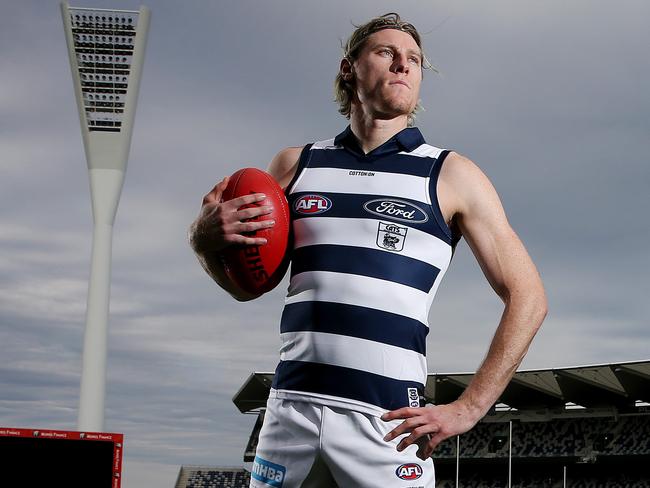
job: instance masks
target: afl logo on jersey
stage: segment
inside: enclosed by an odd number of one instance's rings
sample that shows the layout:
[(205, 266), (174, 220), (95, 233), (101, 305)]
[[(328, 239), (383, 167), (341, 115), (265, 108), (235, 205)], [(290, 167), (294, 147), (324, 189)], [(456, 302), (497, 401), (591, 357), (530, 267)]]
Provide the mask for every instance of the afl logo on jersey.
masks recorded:
[(409, 463), (401, 465), (397, 468), (396, 473), (397, 477), (403, 480), (415, 480), (421, 477), (423, 473), (421, 466), (417, 464), (413, 463)]
[(383, 217), (388, 217), (398, 221), (410, 223), (423, 223), (428, 221), (428, 217), (425, 211), (419, 207), (403, 200), (395, 199), (375, 199), (364, 203), (364, 209), (373, 214)]
[(297, 213), (304, 214), (317, 214), (325, 212), (331, 208), (332, 204), (331, 200), (323, 196), (315, 194), (311, 194), (309, 195), (304, 195), (294, 202), (294, 209)]

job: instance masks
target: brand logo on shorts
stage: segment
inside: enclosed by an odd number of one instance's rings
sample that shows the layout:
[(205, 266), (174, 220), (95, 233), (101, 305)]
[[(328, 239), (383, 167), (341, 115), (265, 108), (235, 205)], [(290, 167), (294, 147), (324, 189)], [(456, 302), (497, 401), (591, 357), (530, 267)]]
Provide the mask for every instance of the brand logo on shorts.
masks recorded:
[(286, 467), (268, 461), (256, 455), (251, 471), (251, 475), (254, 479), (276, 488), (281, 488), (286, 474)]
[(425, 211), (419, 207), (403, 200), (395, 199), (376, 199), (364, 203), (364, 209), (370, 213), (384, 217), (388, 217), (402, 222), (413, 223), (423, 223), (428, 221), (428, 217)]
[(421, 407), (420, 406), (420, 401), (419, 394), (417, 388), (409, 388), (407, 389), (408, 393), (408, 398), (409, 406), (415, 408)]
[(326, 197), (315, 194), (310, 195), (304, 195), (294, 202), (294, 209), (297, 213), (304, 214), (317, 214), (325, 212), (331, 208), (332, 204), (331, 200)]
[(406, 227), (402, 227), (392, 223), (379, 222), (376, 244), (381, 248), (398, 252), (402, 251), (408, 228)]
[(413, 463), (410, 463), (401, 465), (397, 468), (396, 473), (397, 477), (403, 480), (414, 480), (418, 479), (422, 476), (423, 472), (421, 466), (417, 464)]

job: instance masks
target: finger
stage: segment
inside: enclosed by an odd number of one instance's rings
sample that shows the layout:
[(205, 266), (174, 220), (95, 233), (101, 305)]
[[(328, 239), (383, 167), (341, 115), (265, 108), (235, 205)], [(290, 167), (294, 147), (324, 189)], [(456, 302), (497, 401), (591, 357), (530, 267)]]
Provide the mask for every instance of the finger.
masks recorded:
[(251, 220), (243, 222), (237, 221), (223, 224), (220, 234), (225, 241), (230, 236), (241, 235), (247, 237), (255, 237), (256, 232), (271, 228), (275, 225), (275, 221), (271, 219), (267, 220)]
[(262, 246), (267, 244), (268, 242), (266, 238), (248, 237), (243, 236), (243, 239), (242, 244), (248, 246)]
[(243, 206), (255, 203), (262, 201), (266, 199), (266, 195), (262, 193), (255, 193), (237, 197), (227, 201), (223, 203), (230, 207), (238, 209)]
[(405, 407), (392, 411), (386, 413), (381, 416), (381, 420), (388, 421), (396, 419), (403, 419), (415, 416), (420, 414), (420, 408)]
[(419, 449), (417, 455), (420, 459), (425, 460), (430, 457), (435, 449), (446, 437), (440, 433), (439, 434), (432, 436), (426, 444)]
[(431, 437), (430, 435), (426, 435), (428, 436), (424, 436), (417, 440), (415, 444), (418, 446), (416, 454), (420, 459), (426, 459), (427, 445), (428, 442)]
[(407, 419), (398, 426), (388, 433), (383, 439), (388, 442), (402, 434), (409, 432), (421, 425), (424, 424), (424, 420), (420, 417), (412, 417)]
[(425, 460), (432, 455), (430, 454), (426, 454), (429, 452), (426, 446), (419, 446), (416, 455), (419, 459), (424, 460)]
[(257, 207), (250, 207), (243, 209), (237, 211), (234, 216), (236, 220), (240, 221), (244, 221), (265, 215), (270, 214), (273, 210), (273, 206), (264, 205)]
[(402, 451), (410, 445), (415, 443), (421, 438), (430, 434), (437, 434), (439, 430), (438, 426), (434, 424), (426, 424), (421, 426), (414, 429), (409, 436), (401, 440), (397, 447), (397, 451)]
[(222, 181), (216, 184), (210, 192), (204, 196), (202, 201), (202, 205), (209, 203), (220, 203), (222, 195), (226, 188), (230, 177), (225, 177)]
[(263, 220), (259, 221), (244, 222), (236, 226), (238, 234), (244, 234), (254, 232), (272, 227), (276, 224), (274, 220)]
[(259, 246), (264, 245), (268, 242), (266, 238), (256, 237), (248, 237), (243, 235), (237, 234), (229, 234), (228, 236), (224, 237), (224, 241), (232, 245), (255, 246)]

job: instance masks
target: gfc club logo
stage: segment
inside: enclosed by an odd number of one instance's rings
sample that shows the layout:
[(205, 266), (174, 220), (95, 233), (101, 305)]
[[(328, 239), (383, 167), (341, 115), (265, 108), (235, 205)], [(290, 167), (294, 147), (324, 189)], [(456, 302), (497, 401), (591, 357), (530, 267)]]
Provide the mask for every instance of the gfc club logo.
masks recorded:
[(408, 228), (391, 223), (379, 222), (376, 243), (379, 247), (391, 251), (399, 252), (403, 250)]

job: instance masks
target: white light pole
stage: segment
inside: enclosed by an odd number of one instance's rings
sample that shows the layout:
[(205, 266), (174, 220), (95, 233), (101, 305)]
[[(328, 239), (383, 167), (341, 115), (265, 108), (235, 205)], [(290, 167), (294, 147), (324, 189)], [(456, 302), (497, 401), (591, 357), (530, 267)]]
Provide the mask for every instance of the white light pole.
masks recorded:
[(94, 226), (91, 271), (89, 285), (84, 343), (78, 427), (82, 431), (102, 431), (104, 422), (108, 313), (109, 309), (112, 231), (126, 169), (149, 22), (150, 12), (145, 6), (138, 11), (74, 8), (62, 1), (61, 9), (90, 180)]
[(459, 470), (460, 448), (460, 435), (457, 435), (456, 438), (456, 475), (455, 484), (456, 488), (459, 488)]
[(512, 484), (512, 424), (513, 424), (511, 419), (509, 422), (509, 437), (508, 460), (508, 488), (511, 488)]

